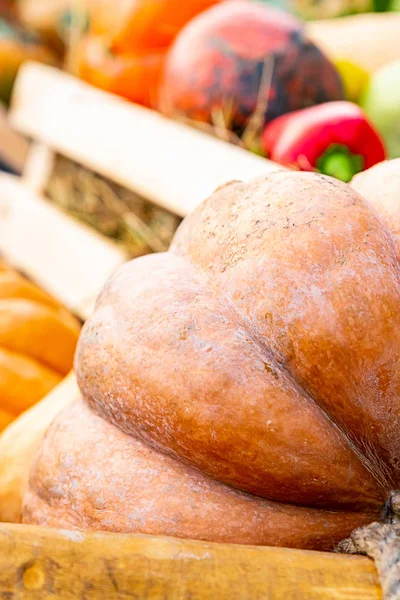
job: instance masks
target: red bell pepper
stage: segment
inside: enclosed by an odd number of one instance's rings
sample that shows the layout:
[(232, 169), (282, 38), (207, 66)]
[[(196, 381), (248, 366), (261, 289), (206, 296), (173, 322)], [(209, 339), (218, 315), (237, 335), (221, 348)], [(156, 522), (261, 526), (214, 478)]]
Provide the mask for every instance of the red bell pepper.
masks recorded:
[(370, 123), (361, 108), (351, 102), (337, 101), (318, 105), (283, 115), (266, 126), (262, 138), (263, 146), (269, 158), (278, 163), (305, 171), (317, 171), (337, 178), (348, 183), (357, 172), (367, 169), (386, 158), (386, 152), (382, 139)]

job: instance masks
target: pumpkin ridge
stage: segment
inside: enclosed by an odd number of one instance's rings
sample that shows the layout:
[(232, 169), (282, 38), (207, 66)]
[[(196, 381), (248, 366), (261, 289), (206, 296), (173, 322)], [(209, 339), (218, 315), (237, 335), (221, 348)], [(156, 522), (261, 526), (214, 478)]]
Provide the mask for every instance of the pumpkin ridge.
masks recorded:
[[(260, 334), (249, 318), (235, 301), (230, 299), (224, 288), (218, 286), (217, 277), (218, 273), (202, 268), (184, 254), (175, 253), (173, 248), (171, 254), (180, 257), (190, 270), (203, 280), (203, 286), (208, 281), (214, 285), (221, 293), (221, 297), (231, 313), (234, 313), (240, 326), (247, 331), (269, 361), (273, 362), (275, 370), (285, 373), (294, 389), (305, 399), (313, 403), (331, 426), (340, 436), (352, 453), (373, 478), (381, 490), (386, 493), (395, 485), (387, 466), (377, 456), (378, 468), (374, 463), (352, 439), (349, 434), (340, 426), (320, 403), (317, 397), (310, 392), (296, 377), (284, 360), (279, 358), (277, 354), (268, 343)], [(381, 220), (375, 209), (371, 207), (377, 218)]]
[[(386, 492), (390, 489), (389, 483), (394, 484), (389, 474), (387, 466), (380, 462), (378, 470), (373, 463), (356, 444), (351, 438), (349, 434), (335, 421), (323, 406), (318, 402), (317, 397), (310, 392), (305, 386), (300, 383), (293, 373), (283, 361), (277, 358), (276, 354), (272, 349), (257, 333), (255, 329), (245, 315), (241, 315), (243, 319), (242, 325), (247, 331), (251, 332), (251, 337), (266, 354), (268, 354), (268, 358), (274, 363), (276, 369), (282, 372), (285, 372), (291, 384), (294, 388), (301, 396), (315, 405), (327, 420), (334, 430), (338, 432), (340, 436), (366, 470), (370, 473), (380, 488)], [(230, 303), (230, 308), (238, 308)], [(380, 476), (384, 470), (386, 477)], [(235, 311), (239, 315), (240, 311)]]
[[(306, 511), (316, 511), (320, 513), (329, 515), (350, 514), (358, 515), (360, 511), (354, 507), (350, 507), (346, 505), (324, 506), (286, 500), (286, 501), (261, 496), (234, 486), (227, 482), (223, 482), (211, 474), (204, 471), (192, 463), (184, 459), (180, 459), (187, 470), (196, 473), (199, 477), (203, 477), (230, 490), (232, 494), (242, 497), (261, 501), (267, 504), (275, 505), (284, 511), (285, 508), (298, 509), (302, 509)], [(150, 451), (162, 456), (168, 461), (172, 463), (179, 462), (180, 457), (169, 454), (165, 448), (160, 444), (149, 438), (142, 437), (138, 434), (128, 433), (121, 428), (117, 423), (112, 423), (121, 434), (132, 440), (132, 443), (137, 443), (143, 445)], [(58, 496), (50, 496), (46, 487), (39, 478), (32, 477), (29, 487), (29, 491), (34, 494), (45, 503), (49, 506), (57, 507), (59, 502)], [(373, 502), (371, 500), (368, 504), (363, 502), (357, 505), (363, 508), (363, 514), (368, 516), (367, 521), (376, 519), (380, 513), (384, 504), (384, 500)], [(97, 410), (82, 397), (82, 401), (93, 414), (106, 423), (109, 423), (107, 416)], [(40, 465), (40, 457), (36, 460)], [(56, 426), (54, 426), (56, 434), (57, 432)]]
[[(211, 350), (216, 339), (221, 348), (233, 336), (235, 347), (242, 347), (240, 361), (235, 359), (236, 371), (243, 362), (244, 357), (252, 362), (251, 372), (261, 381), (267, 382), (261, 386), (271, 386), (272, 398), (279, 395), (289, 410), (288, 414), (296, 413), (297, 417), (292, 421), (298, 423), (293, 428), (293, 435), (299, 439), (305, 439), (310, 444), (303, 455), (303, 461), (299, 455), (296, 481), (301, 485), (297, 491), (295, 501), (301, 503), (309, 492), (310, 485), (319, 487), (318, 505), (327, 501), (322, 498), (321, 485), (314, 479), (313, 462), (319, 451), (315, 446), (316, 439), (304, 432), (304, 423), (299, 420), (302, 414), (317, 426), (321, 440), (330, 440), (323, 443), (325, 450), (340, 463), (341, 479), (349, 483), (345, 483), (348, 495), (346, 502), (341, 500), (340, 505), (369, 505), (383, 502), (383, 497), (374, 479), (343, 442), (336, 431), (332, 429), (315, 405), (301, 399), (292, 398), (298, 393), (288, 381), (277, 382), (273, 372), (269, 374), (270, 384), (266, 380), (265, 363), (266, 356), (259, 344), (254, 344), (253, 351), (249, 337), (249, 328), (239, 323), (236, 309), (230, 309), (224, 296), (213, 299), (214, 294), (210, 296), (206, 278), (194, 270), (192, 265), (182, 257), (177, 257), (176, 266), (169, 262), (167, 254), (154, 256), (136, 260), (137, 274), (132, 262), (122, 267), (118, 274), (114, 275), (106, 293), (101, 296), (97, 305), (96, 314), (85, 326), (76, 357), (76, 371), (81, 392), (90, 405), (125, 433), (131, 433), (147, 443), (151, 438), (153, 447), (158, 440), (160, 446), (167, 449), (167, 454), (192, 465), (196, 465), (209, 475), (217, 477), (216, 469), (220, 470), (220, 477), (236, 489), (243, 489), (263, 497), (269, 497), (270, 493), (282, 495), (282, 486), (288, 486), (287, 481), (269, 485), (268, 493), (256, 493), (268, 484), (260, 481), (260, 452), (270, 454), (271, 466), (268, 470), (268, 480), (272, 481), (278, 477), (275, 464), (282, 459), (277, 450), (266, 450), (276, 433), (273, 425), (270, 432), (267, 419), (271, 418), (276, 421), (278, 430), (285, 429), (285, 412), (277, 416), (278, 406), (265, 396), (267, 407), (271, 404), (269, 417), (265, 411), (264, 435), (251, 449), (241, 436), (238, 452), (248, 459), (255, 476), (246, 475), (246, 486), (238, 480), (244, 477), (238, 470), (238, 463), (234, 460), (233, 470), (221, 474), (226, 467), (225, 461), (221, 457), (224, 452), (232, 452), (231, 442), (217, 426), (220, 438), (214, 452), (214, 441), (200, 440), (194, 430), (189, 442), (178, 445), (171, 439), (169, 433), (177, 424), (181, 427), (187, 415), (182, 409), (182, 398), (170, 396), (173, 391), (164, 386), (172, 378), (165, 372), (164, 378), (157, 380), (161, 368), (155, 362), (154, 368), (147, 365), (146, 385), (142, 388), (143, 382), (137, 372), (129, 381), (118, 380), (121, 373), (129, 373), (129, 364), (137, 364), (138, 355), (134, 354), (132, 358), (125, 362), (133, 347), (127, 348), (120, 355), (121, 347), (115, 344), (115, 338), (141, 340), (140, 347), (155, 356), (160, 345), (173, 343), (184, 344), (190, 354), (197, 347), (190, 345), (191, 351), (186, 344), (191, 344), (192, 323), (207, 335), (200, 340)], [(148, 298), (153, 298), (152, 314), (142, 313), (139, 318), (136, 311), (127, 319), (128, 312), (137, 302), (137, 293), (144, 300), (144, 306), (149, 306)], [(190, 315), (194, 318), (174, 321), (174, 315), (180, 303), (190, 292), (192, 299), (181, 314)], [(201, 377), (216, 375), (218, 384), (225, 383), (222, 371), (214, 370), (213, 360), (203, 365), (206, 370)], [(168, 324), (172, 328), (166, 340), (162, 342), (163, 335), (148, 336), (141, 328), (155, 327), (155, 331), (168, 329)], [(290, 454), (297, 454), (290, 435), (284, 434), (282, 453), (290, 448)], [(243, 389), (243, 394), (247, 395), (246, 388), (233, 374), (226, 380), (226, 384), (234, 383), (232, 390)], [(109, 380), (109, 367), (102, 368), (113, 363), (118, 364), (118, 374), (113, 377), (113, 385), (103, 383)], [(138, 402), (146, 406), (148, 418), (144, 425), (138, 419)], [(151, 415), (155, 412), (150, 408), (159, 392), (161, 400), (160, 411), (156, 420)], [(209, 320), (211, 314), (220, 314), (224, 317), (213, 322), (212, 329), (203, 329), (203, 323)], [(159, 289), (162, 284), (159, 277), (144, 278), (150, 270), (164, 278), (168, 283), (161, 293)], [(120, 285), (135, 290), (122, 300)], [(199, 282), (207, 291), (207, 301), (199, 291)], [(223, 402), (218, 409), (221, 418), (226, 419)], [(180, 378), (189, 367), (186, 361), (180, 368)], [(257, 420), (252, 423), (253, 432), (258, 436), (259, 429)], [(188, 428), (197, 419), (195, 411), (187, 423)], [(236, 407), (239, 412), (247, 411), (244, 397), (240, 408)], [(192, 391), (187, 403), (196, 402), (196, 394)], [(176, 368), (179, 363), (173, 362), (171, 366), (176, 378), (178, 372)], [(212, 468), (205, 463), (206, 453), (211, 457)], [(214, 339), (216, 325), (222, 333)], [(259, 406), (263, 403), (262, 395), (257, 392)], [(167, 416), (168, 412), (175, 416), (177, 412), (183, 414), (177, 418)], [(225, 353), (234, 352), (229, 342)], [(226, 386), (222, 396), (229, 398), (229, 393)], [(136, 400), (136, 387), (140, 381), (138, 392), (140, 400)], [(189, 272), (196, 278), (190, 285)], [(207, 307), (205, 314), (200, 308), (200, 303)], [(226, 375), (229, 375), (231, 367), (226, 364)], [(213, 354), (206, 351), (204, 356), (212, 358)], [(149, 262), (155, 263), (151, 269), (145, 264)], [(338, 452), (331, 453), (334, 447), (338, 448)], [(190, 389), (192, 380), (186, 380)], [(261, 419), (262, 408), (257, 409)], [(164, 425), (164, 418), (168, 420), (168, 426)], [(106, 331), (113, 332), (111, 339)], [(230, 406), (228, 398), (224, 405)], [(170, 374), (170, 367), (164, 366)], [(241, 417), (235, 417), (238, 424)], [(127, 384), (126, 393), (122, 391)], [(198, 424), (197, 431), (203, 427)], [(168, 290), (174, 290), (172, 296)], [(213, 305), (217, 301), (219, 308)], [(364, 477), (364, 484), (359, 483)], [(199, 339), (196, 332), (194, 338)], [(214, 412), (214, 419), (218, 420)], [(356, 487), (352, 487), (353, 480)]]
[[(243, 315), (247, 300), (249, 281), (242, 275), (253, 268), (251, 264), (244, 266), (240, 278), (234, 271), (240, 263), (245, 264), (246, 260), (257, 260), (263, 231), (259, 234), (246, 257), (248, 243), (255, 237), (254, 232), (257, 224), (263, 222), (263, 213), (255, 211), (257, 202), (248, 207), (249, 190), (258, 182), (262, 185), (269, 183), (267, 193), (272, 195), (282, 179), (302, 179), (305, 192), (313, 192), (307, 180), (311, 174), (282, 173), (278, 171), (265, 177), (255, 180), (249, 184), (235, 183), (221, 188), (194, 211), (183, 223), (178, 230), (170, 248), (171, 252), (188, 260), (194, 269), (209, 278), (210, 286), (220, 294), (230, 289), (232, 304)], [(314, 210), (318, 219), (326, 220), (331, 211), (331, 219), (343, 219), (343, 213), (350, 206), (355, 206), (354, 219), (360, 231), (348, 235), (348, 245), (337, 245), (338, 256), (332, 255), (332, 262), (323, 265), (323, 272), (328, 274), (331, 269), (336, 269), (368, 242), (369, 236), (375, 232), (375, 242), (381, 244), (381, 248), (386, 250), (386, 256), (393, 255), (393, 262), (390, 266), (398, 290), (400, 273), (399, 268), (399, 256), (389, 224), (383, 220), (381, 214), (357, 191), (326, 176), (316, 175), (316, 181), (341, 193), (341, 197), (332, 198), (339, 201), (335, 210), (327, 204), (323, 206), (318, 197), (311, 196), (314, 202), (321, 204), (321, 211)], [(391, 478), (392, 464), (382, 460), (376, 447), (369, 443), (369, 432), (365, 432), (356, 441), (350, 440), (363, 458), (362, 462), (384, 490), (390, 481), (396, 488), (395, 472)], [(293, 212), (291, 207), (296, 203), (289, 197), (283, 206), (288, 210), (282, 216), (274, 213), (267, 229), (280, 231), (284, 236), (289, 235), (292, 228), (310, 226), (314, 218), (296, 220), (302, 213), (302, 207)], [(205, 241), (211, 243), (212, 251), (204, 257), (194, 225), (199, 232), (206, 228)], [(246, 323), (246, 328), (253, 331), (259, 339), (263, 336), (249, 314)], [(317, 406), (322, 410), (321, 403), (326, 404), (323, 388), (319, 388), (314, 399)], [(238, 231), (239, 217), (244, 211), (246, 227)], [(268, 199), (272, 206), (280, 207), (281, 197), (277, 194), (275, 200)], [(308, 374), (305, 380), (300, 377), (299, 385), (310, 383)], [(338, 427), (336, 418), (323, 410)], [(261, 206), (271, 206), (262, 199)], [(297, 381), (298, 375), (292, 373), (292, 379)], [(348, 423), (342, 421), (346, 433)], [(281, 240), (276, 236), (275, 242), (279, 244)], [(334, 416), (335, 410), (332, 402), (331, 407)], [(292, 343), (289, 334), (286, 341)], [(289, 210), (290, 222), (286, 215)], [(265, 339), (269, 346), (268, 334)], [(289, 223), (284, 224), (284, 216)], [(215, 237), (218, 241), (218, 247), (214, 241)], [(277, 331), (276, 325), (270, 326)], [(359, 233), (364, 234), (358, 240)], [(389, 271), (389, 259), (386, 265)], [(299, 191), (304, 195), (301, 186)], [(260, 191), (265, 195), (265, 189)]]
[[(248, 536), (244, 543), (265, 543), (265, 531), (270, 530), (270, 544), (275, 546), (285, 530), (290, 530), (289, 538), (284, 539), (288, 546), (299, 544), (290, 524), (296, 519), (302, 531), (300, 540), (310, 548), (330, 549), (344, 535), (332, 530), (333, 525), (346, 531), (359, 524), (365, 524), (378, 517), (378, 510), (371, 507), (367, 510), (319, 508), (275, 501), (244, 492), (212, 478), (190, 465), (179, 466), (179, 462), (118, 429), (114, 430), (108, 420), (94, 412), (83, 399), (78, 399), (62, 411), (50, 427), (34, 462), (28, 490), (23, 499), (23, 522), (52, 526), (57, 522), (61, 527), (107, 531), (120, 531), (126, 533), (158, 534), (163, 527), (163, 536), (188, 537), (186, 529), (191, 519), (191, 511), (195, 509), (197, 516), (190, 536), (211, 541), (222, 541), (233, 522), (238, 534)], [(124, 485), (124, 469), (119, 467), (122, 459), (131, 468), (147, 475), (144, 483), (129, 476)], [(108, 507), (105, 503), (104, 482), (116, 491), (115, 501)], [(71, 432), (77, 428), (86, 435), (77, 438), (77, 453), (72, 452), (70, 446)], [(98, 439), (109, 434), (116, 457)], [(220, 512), (224, 506), (228, 508), (226, 515), (228, 525), (220, 518), (215, 520), (214, 511)], [(211, 520), (215, 526), (210, 534), (204, 535), (202, 524)], [(313, 532), (313, 521), (323, 524)], [(167, 474), (166, 480), (159, 480), (159, 472)], [(52, 447), (50, 458), (46, 460), (46, 451)], [(180, 505), (183, 497), (187, 497), (187, 503)], [(60, 444), (53, 446), (55, 438)], [(230, 513), (233, 503), (234, 514)]]
[[(348, 433), (335, 421), (323, 406), (318, 402), (317, 397), (310, 392), (305, 386), (300, 383), (285, 361), (279, 358), (277, 354), (263, 337), (259, 334), (249, 318), (245, 315), (237, 304), (229, 298), (227, 294), (222, 293), (223, 301), (229, 309), (229, 311), (235, 314), (239, 325), (248, 333), (250, 338), (257, 344), (261, 351), (269, 361), (273, 363), (275, 370), (285, 373), (290, 383), (300, 396), (314, 404), (334, 430), (338, 432), (341, 438), (365, 469), (370, 473), (381, 490), (387, 493), (390, 488), (389, 482), (394, 485), (388, 469), (384, 463), (380, 462), (378, 469), (374, 464), (373, 461), (368, 458), (352, 439)], [(197, 271), (196, 264), (185, 257), (181, 257), (196, 274), (217, 284), (214, 273), (209, 271), (201, 270)], [(293, 503), (289, 503), (295, 506), (301, 506), (301, 504)]]
[[(100, 404), (93, 398), (83, 396), (82, 401), (93, 414), (116, 427), (120, 433), (145, 446), (150, 450), (162, 455), (168, 460), (181, 462), (186, 468), (203, 475), (218, 483), (222, 483), (225, 487), (238, 494), (256, 499), (283, 507), (300, 508), (306, 510), (324, 511), (328, 514), (351, 513), (356, 514), (355, 504), (335, 504), (330, 506), (317, 503), (285, 500), (261, 495), (235, 485), (227, 480), (222, 481), (214, 474), (203, 467), (198, 466), (188, 458), (177, 451), (172, 450), (146, 433), (140, 430), (132, 430), (125, 427), (105, 409), (106, 405), (102, 401)], [(338, 430), (341, 439), (345, 440), (346, 444), (361, 464), (372, 476), (375, 482), (384, 493), (380, 499), (369, 496), (356, 504), (371, 516), (371, 520), (377, 518), (377, 513), (372, 509), (377, 508), (379, 513), (384, 503), (384, 498), (390, 487), (383, 484), (367, 466), (354, 449), (351, 440), (347, 439), (346, 435), (313, 400), (311, 399), (322, 412), (335, 431)], [(47, 501), (46, 497), (40, 495), (35, 487), (31, 485), (31, 490), (35, 492), (42, 500)], [(300, 383), (297, 387), (301, 388)]]

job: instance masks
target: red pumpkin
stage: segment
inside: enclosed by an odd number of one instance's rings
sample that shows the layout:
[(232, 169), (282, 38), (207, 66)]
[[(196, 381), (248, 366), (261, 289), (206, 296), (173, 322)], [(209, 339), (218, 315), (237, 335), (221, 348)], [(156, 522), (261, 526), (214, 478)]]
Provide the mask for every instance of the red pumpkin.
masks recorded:
[(228, 122), (234, 130), (242, 130), (260, 102), (266, 122), (288, 112), (327, 101), (343, 99), (343, 91), (341, 79), (332, 64), (313, 43), (306, 38), (301, 23), (290, 15), (266, 5), (244, 0), (232, 0), (212, 7), (195, 18), (182, 30), (171, 48), (166, 64), (164, 79), (160, 94), (160, 109), (170, 116), (184, 115), (192, 120), (213, 122), (213, 111), (222, 109), (229, 113)]

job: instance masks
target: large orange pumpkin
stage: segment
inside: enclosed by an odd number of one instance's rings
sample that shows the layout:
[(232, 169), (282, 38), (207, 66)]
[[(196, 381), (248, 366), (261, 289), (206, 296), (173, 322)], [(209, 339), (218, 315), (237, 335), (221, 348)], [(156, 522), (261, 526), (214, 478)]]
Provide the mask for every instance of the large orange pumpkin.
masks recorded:
[(66, 310), (47, 294), (0, 261), (0, 432), (22, 412), (44, 397), (72, 368), (73, 356), (79, 333), (79, 324)]
[[(168, 253), (139, 258), (120, 268), (102, 291), (93, 317), (86, 323), (78, 345), (76, 369), (82, 397), (62, 413), (49, 430), (35, 462), (24, 510), (24, 522), (63, 527), (173, 535), (208, 540), (327, 549), (359, 526), (377, 518), (389, 491), (400, 486), (400, 278), (397, 230), (392, 229), (390, 213), (385, 225), (373, 207), (350, 186), (319, 174), (278, 172), (249, 184), (233, 182), (218, 190), (183, 222)], [(400, 181), (399, 160), (384, 168)], [(383, 204), (384, 177), (375, 195)]]

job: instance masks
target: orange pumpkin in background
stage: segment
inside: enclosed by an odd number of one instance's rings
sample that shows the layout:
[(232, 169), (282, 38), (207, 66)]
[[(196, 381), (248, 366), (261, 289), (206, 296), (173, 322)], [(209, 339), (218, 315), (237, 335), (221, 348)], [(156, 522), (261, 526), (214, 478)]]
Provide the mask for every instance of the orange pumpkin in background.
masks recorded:
[(111, 49), (117, 52), (136, 52), (143, 50), (168, 47), (185, 24), (198, 14), (221, 0), (118, 0), (99, 0), (91, 3), (91, 33), (104, 36), (110, 43)]
[(96, 0), (90, 3), (91, 25), (89, 34), (83, 39), (78, 55), (77, 72), (81, 78), (100, 88), (146, 106), (155, 107), (158, 89), (160, 83), (166, 52), (180, 30), (192, 17), (222, 0), (192, 0), (188, 1), (176, 0), (121, 0), (117, 3), (111, 0)]
[(96, 87), (115, 94), (142, 105), (150, 107), (157, 106), (158, 89), (164, 63), (166, 51), (163, 50), (138, 54), (126, 53), (116, 54), (109, 50), (100, 36), (87, 36), (82, 41), (78, 57), (77, 71), (80, 77)]

